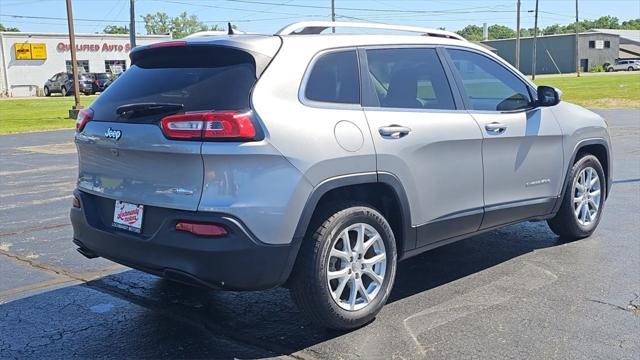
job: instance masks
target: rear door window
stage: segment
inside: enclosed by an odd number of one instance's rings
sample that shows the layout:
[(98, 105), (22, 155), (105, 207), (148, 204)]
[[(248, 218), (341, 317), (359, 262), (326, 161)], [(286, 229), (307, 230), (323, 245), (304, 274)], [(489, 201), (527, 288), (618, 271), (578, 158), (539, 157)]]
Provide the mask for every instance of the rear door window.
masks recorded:
[(115, 112), (118, 107), (129, 104), (148, 103), (178, 104), (183, 106), (180, 112), (234, 110), (249, 109), (251, 90), (256, 81), (256, 68), (253, 55), (238, 49), (207, 45), (194, 45), (152, 48), (132, 54), (132, 66), (128, 69), (100, 95), (92, 105), (94, 112), (94, 121), (139, 122), (147, 122), (157, 120), (168, 113), (136, 117), (121, 117)]
[(360, 104), (360, 88), (357, 56), (355, 50), (348, 50), (328, 53), (320, 56), (314, 64), (306, 83), (305, 93), (305, 97), (310, 100), (331, 103)]
[(389, 108), (438, 109), (455, 109), (453, 96), (443, 68), (435, 49), (425, 48), (397, 48), (393, 49), (372, 49), (366, 51), (369, 69), (369, 75), (379, 101), (380, 107)]

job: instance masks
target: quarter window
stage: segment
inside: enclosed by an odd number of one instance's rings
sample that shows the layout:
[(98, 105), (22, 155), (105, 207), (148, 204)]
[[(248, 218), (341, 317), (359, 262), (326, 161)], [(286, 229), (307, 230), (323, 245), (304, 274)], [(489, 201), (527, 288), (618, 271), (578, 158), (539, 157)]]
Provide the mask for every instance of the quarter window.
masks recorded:
[(481, 54), (463, 50), (447, 49), (450, 55), (462, 82), (470, 107), (474, 110), (501, 111), (509, 111), (527, 108), (532, 105), (532, 99), (526, 84), (514, 74), (498, 63)]
[(357, 56), (355, 50), (346, 51), (334, 52), (323, 55), (316, 61), (306, 83), (305, 96), (308, 100), (333, 103), (360, 104), (359, 76)]
[(369, 66), (369, 75), (379, 101), (380, 107), (391, 108), (440, 109), (455, 109), (452, 93), (441, 63), (434, 49), (406, 48), (394, 49), (375, 49), (367, 50), (367, 59)]

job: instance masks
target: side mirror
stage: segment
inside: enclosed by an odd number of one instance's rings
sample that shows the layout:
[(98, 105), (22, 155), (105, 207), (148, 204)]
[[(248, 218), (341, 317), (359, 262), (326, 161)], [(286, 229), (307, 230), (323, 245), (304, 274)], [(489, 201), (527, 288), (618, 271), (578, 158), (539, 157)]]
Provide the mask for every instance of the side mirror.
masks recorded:
[(538, 106), (547, 107), (556, 105), (560, 102), (562, 93), (561, 91), (553, 87), (547, 86), (539, 86), (537, 89), (537, 93), (538, 99), (537, 104)]

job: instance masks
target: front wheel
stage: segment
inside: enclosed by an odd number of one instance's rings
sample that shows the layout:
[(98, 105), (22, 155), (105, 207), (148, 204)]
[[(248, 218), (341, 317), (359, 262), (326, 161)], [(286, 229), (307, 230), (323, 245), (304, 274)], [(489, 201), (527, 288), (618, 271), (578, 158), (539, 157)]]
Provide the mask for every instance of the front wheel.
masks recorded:
[(371, 321), (385, 304), (392, 288), (395, 276), (397, 259), (395, 239), (391, 227), (382, 214), (368, 206), (351, 206), (344, 204), (322, 221), (311, 237), (305, 240), (300, 250), (292, 278), (291, 287), (293, 298), (306, 317), (316, 324), (327, 328), (345, 330), (359, 327)]
[(613, 67), (609, 67), (608, 69), (607, 67), (607, 72), (613, 72), (614, 71)]
[(548, 220), (548, 225), (554, 233), (566, 240), (574, 240), (590, 236), (595, 230), (600, 220), (606, 196), (606, 182), (603, 169), (597, 157), (590, 154), (584, 154), (573, 166), (569, 174), (567, 186), (560, 209), (554, 218)]
[(634, 68), (633, 67), (629, 67), (628, 66), (627, 71), (634, 71)]

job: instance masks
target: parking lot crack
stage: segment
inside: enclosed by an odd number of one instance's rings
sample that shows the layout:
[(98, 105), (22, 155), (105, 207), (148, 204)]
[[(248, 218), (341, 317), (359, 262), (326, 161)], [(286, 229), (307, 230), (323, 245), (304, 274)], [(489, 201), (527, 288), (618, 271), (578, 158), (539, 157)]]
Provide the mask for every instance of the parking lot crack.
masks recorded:
[(594, 299), (587, 299), (588, 301), (604, 305), (606, 305), (615, 309), (624, 311), (629, 312), (637, 316), (640, 316), (640, 303), (638, 303), (639, 297), (640, 299), (640, 294), (634, 293), (634, 298), (628, 302), (626, 307), (619, 305), (600, 300)]
[(68, 223), (63, 223), (59, 224), (56, 224), (39, 227), (31, 228), (25, 230), (21, 230), (7, 233), (0, 233), (0, 237), (12, 236), (33, 232), (38, 231), (55, 229), (67, 226), (72, 226)]
[(86, 282), (90, 280), (77, 275), (62, 269), (57, 268), (44, 264), (35, 261), (31, 259), (14, 254), (4, 250), (0, 250), (0, 255), (2, 255), (24, 263), (34, 268), (54, 273), (60, 276), (64, 276), (77, 281)]

